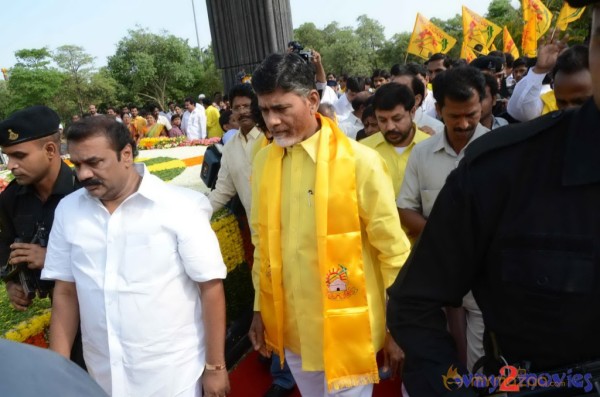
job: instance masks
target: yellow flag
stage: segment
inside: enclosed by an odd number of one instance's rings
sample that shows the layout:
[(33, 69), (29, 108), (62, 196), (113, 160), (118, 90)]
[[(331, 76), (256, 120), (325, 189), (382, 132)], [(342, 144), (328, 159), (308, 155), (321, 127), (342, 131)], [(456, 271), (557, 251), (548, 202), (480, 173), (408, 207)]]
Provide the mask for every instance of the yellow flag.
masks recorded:
[(526, 24), (532, 19), (535, 21), (536, 31), (538, 38), (542, 37), (548, 30), (551, 26), (552, 14), (548, 8), (543, 4), (541, 0), (522, 0), (523, 13), (523, 17)]
[(535, 18), (530, 18), (525, 25), (522, 36), (522, 49), (525, 56), (530, 57), (535, 57), (537, 54), (537, 43), (538, 39), (536, 27), (536, 22)]
[(461, 48), (461, 51), (460, 58), (466, 60), (468, 64), (469, 63), (478, 57), (476, 55), (471, 48), (470, 49), (464, 41)]
[(569, 23), (575, 21), (580, 18), (584, 11), (585, 11), (585, 7), (580, 8), (576, 8), (572, 7), (567, 3), (565, 2), (560, 11), (557, 21), (556, 26), (558, 30), (565, 31)]
[(501, 32), (501, 28), (499, 26), (484, 18), (464, 6), (462, 7), (463, 27), (463, 32), (464, 42), (466, 42), (468, 47), (475, 48), (478, 43), (485, 49), (489, 49), (497, 35)]
[(508, 53), (510, 53), (515, 59), (519, 58), (519, 52), (517, 47), (515, 43), (506, 26), (504, 26), (503, 31), (503, 52)]
[(450, 36), (438, 27), (433, 24), (426, 18), (418, 12), (412, 34), (409, 43), (407, 52), (428, 60), (428, 58), (435, 53), (447, 53), (456, 43), (456, 39)]

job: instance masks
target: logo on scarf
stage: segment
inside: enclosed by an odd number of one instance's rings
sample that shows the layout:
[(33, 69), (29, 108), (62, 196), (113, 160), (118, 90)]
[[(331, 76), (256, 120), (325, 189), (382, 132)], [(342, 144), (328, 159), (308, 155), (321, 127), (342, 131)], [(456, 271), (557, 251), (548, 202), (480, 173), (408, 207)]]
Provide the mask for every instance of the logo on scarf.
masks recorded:
[(337, 269), (333, 268), (328, 273), (325, 280), (327, 287), (328, 292), (327, 295), (328, 299), (332, 299), (335, 300), (340, 299), (344, 299), (350, 297), (355, 294), (359, 290), (355, 287), (349, 285), (348, 280), (348, 269), (340, 264)]

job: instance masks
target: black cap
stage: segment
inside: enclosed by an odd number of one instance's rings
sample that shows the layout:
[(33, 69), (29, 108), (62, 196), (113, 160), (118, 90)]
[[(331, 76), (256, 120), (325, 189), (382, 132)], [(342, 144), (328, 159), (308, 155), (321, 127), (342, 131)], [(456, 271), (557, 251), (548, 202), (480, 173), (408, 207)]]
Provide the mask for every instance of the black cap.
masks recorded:
[(13, 113), (10, 117), (0, 122), (0, 146), (10, 146), (45, 137), (58, 132), (60, 121), (58, 114), (53, 110), (45, 106), (38, 105), (26, 108)]
[(566, 0), (567, 3), (573, 7), (577, 7), (578, 8), (582, 7), (596, 3), (600, 2), (600, 0)]
[(494, 56), (483, 56), (473, 60), (469, 65), (477, 68), (481, 70), (492, 70), (496, 73), (500, 72), (503, 66), (503, 62), (502, 58)]

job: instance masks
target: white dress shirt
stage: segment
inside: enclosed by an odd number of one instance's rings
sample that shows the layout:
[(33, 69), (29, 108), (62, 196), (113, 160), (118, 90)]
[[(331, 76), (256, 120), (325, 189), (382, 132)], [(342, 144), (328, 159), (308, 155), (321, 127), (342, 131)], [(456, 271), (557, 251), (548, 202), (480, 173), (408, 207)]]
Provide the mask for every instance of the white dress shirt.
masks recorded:
[(339, 128), (350, 138), (356, 140), (357, 132), (364, 128), (362, 121), (351, 112), (346, 119), (339, 123)]
[(226, 277), (226, 271), (217, 239), (209, 223), (212, 211), (205, 196), (195, 191), (167, 184), (148, 172), (143, 164), (136, 164), (136, 170), (144, 176), (136, 193), (129, 196), (111, 215), (98, 199), (93, 197), (83, 188), (65, 197), (56, 209), (42, 278), (75, 282), (78, 296), (85, 362), (90, 375), (110, 396), (173, 397), (193, 387), (201, 375), (205, 364), (205, 337), (198, 283)]
[(250, 181), (252, 165), (252, 150), (257, 139), (261, 133), (255, 126), (245, 137), (239, 130), (226, 144), (223, 149), (220, 168), (218, 174), (217, 183), (214, 190), (209, 193), (208, 197), (214, 211), (218, 211), (237, 194), (238, 194), (247, 214), (248, 218), (250, 217), (251, 203), (251, 185)]
[(436, 134), (444, 131), (444, 123), (437, 119), (432, 117), (424, 112), (423, 107), (416, 108), (415, 115), (413, 121), (417, 126), (419, 128), (425, 127), (429, 127), (434, 130)]
[(445, 132), (439, 133), (415, 145), (409, 157), (403, 181), (397, 201), (398, 209), (410, 209), (421, 213), (424, 217), (428, 218), (437, 196), (444, 185), (448, 175), (456, 168), (463, 157), (465, 150), (469, 144), (490, 130), (479, 124), (473, 135), (465, 147), (457, 154), (447, 140)]
[(323, 83), (317, 82), (316, 84), (317, 90), (321, 90), (322, 91), (320, 104), (321, 103), (327, 103), (333, 105), (337, 102), (338, 98), (338, 97), (335, 91), (325, 83)]
[(351, 114), (354, 110), (350, 102), (347, 97), (347, 94), (343, 94), (334, 104), (335, 111), (339, 122), (347, 118), (349, 114)]
[(540, 96), (551, 89), (549, 86), (544, 86), (543, 83), (546, 73), (539, 74), (534, 72), (532, 67), (528, 72), (515, 86), (511, 97), (508, 102), (507, 109), (508, 114), (517, 120), (523, 122), (531, 120), (538, 117), (542, 114), (544, 104)]
[(206, 138), (206, 130), (202, 128), (202, 119), (201, 117), (202, 113), (200, 109), (204, 112), (204, 108), (200, 105), (195, 108), (191, 113), (187, 121), (186, 130), (186, 135), (188, 140), (201, 139)]
[(187, 128), (189, 120), (190, 114), (191, 113), (187, 110), (185, 110), (182, 116), (181, 129), (183, 133), (187, 135)]
[(207, 134), (207, 121), (206, 110), (202, 104), (196, 103), (196, 109), (198, 112), (200, 120), (201, 130), (203, 135), (201, 136), (203, 139), (206, 138)]
[(166, 130), (169, 131), (172, 129), (171, 123), (170, 122), (167, 118), (166, 116), (162, 115), (159, 114), (157, 122), (157, 124), (161, 124), (164, 125)]
[(436, 119), (440, 120), (438, 118), (436, 107), (436, 101), (433, 95), (433, 91), (429, 89), (422, 103), (421, 107), (423, 108), (423, 112), (427, 115), (435, 119)]

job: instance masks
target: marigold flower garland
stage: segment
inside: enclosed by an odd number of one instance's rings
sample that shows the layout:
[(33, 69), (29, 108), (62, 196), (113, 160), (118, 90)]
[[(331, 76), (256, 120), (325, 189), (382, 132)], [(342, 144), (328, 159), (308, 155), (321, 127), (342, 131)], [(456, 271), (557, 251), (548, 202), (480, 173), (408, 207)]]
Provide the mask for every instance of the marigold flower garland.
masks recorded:
[(237, 220), (234, 215), (227, 210), (221, 210), (215, 214), (211, 223), (211, 227), (215, 232), (219, 242), (220, 248), (228, 273), (235, 269), (245, 261), (244, 254), (243, 241)]
[(187, 140), (186, 137), (166, 138), (168, 137), (159, 137), (155, 138), (142, 138), (138, 143), (138, 149), (142, 150), (157, 149), (162, 149), (186, 146), (208, 146), (215, 143), (220, 142), (221, 138), (217, 137), (203, 139)]
[(47, 309), (42, 314), (35, 316), (28, 320), (21, 322), (14, 328), (5, 333), (4, 338), (12, 341), (26, 343), (42, 347), (49, 347), (45, 337), (45, 331), (49, 328), (51, 316), (51, 310)]

